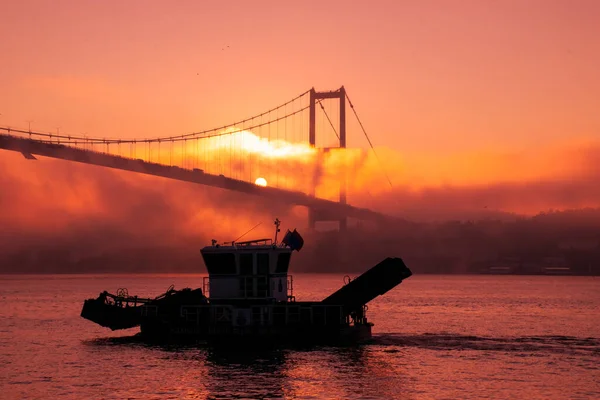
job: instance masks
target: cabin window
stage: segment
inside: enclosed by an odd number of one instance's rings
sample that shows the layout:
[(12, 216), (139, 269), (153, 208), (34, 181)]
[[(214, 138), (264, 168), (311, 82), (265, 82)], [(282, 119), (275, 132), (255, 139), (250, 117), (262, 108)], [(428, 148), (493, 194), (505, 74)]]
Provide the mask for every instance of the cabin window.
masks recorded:
[(250, 297), (255, 297), (254, 291), (253, 278), (251, 277), (243, 277), (239, 279), (241, 297), (245, 298)]
[(235, 257), (233, 253), (207, 253), (203, 255), (206, 266), (209, 274), (224, 274), (231, 275), (236, 274), (236, 268)]
[(261, 253), (257, 254), (257, 274), (260, 275), (267, 275), (269, 272), (269, 254), (267, 253)]
[(257, 287), (258, 297), (268, 297), (269, 295), (269, 286), (268, 282), (267, 277), (258, 277), (257, 279), (256, 277), (257, 283)]
[(289, 265), (291, 253), (282, 253), (278, 255), (277, 263), (275, 272), (278, 273), (287, 273)]
[(253, 273), (253, 254), (251, 253), (245, 253), (247, 254), (242, 253), (241, 255), (240, 253), (240, 274), (243, 275), (252, 275)]

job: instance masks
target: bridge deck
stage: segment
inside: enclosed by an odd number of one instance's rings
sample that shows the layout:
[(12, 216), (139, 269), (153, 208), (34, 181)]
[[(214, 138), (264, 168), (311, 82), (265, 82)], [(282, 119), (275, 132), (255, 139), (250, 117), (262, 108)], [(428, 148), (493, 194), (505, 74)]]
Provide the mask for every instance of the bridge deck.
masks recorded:
[(179, 167), (160, 164), (77, 148), (64, 145), (25, 138), (0, 133), (0, 149), (19, 152), (29, 159), (34, 159), (30, 155), (35, 155), (129, 171), (221, 188), (269, 198), (291, 204), (305, 206), (319, 214), (319, 220), (338, 220), (344, 217), (348, 217), (366, 220), (385, 221), (389, 216), (366, 209), (310, 196), (300, 192), (270, 187), (263, 187), (247, 182), (219, 175), (209, 174), (199, 170), (192, 170)]

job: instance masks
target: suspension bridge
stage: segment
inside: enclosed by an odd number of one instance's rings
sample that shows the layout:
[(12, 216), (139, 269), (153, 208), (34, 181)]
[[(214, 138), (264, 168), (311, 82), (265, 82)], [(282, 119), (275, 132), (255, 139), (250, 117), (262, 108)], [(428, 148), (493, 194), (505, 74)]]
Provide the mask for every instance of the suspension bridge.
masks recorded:
[[(338, 148), (345, 149), (347, 143), (346, 120), (346, 103), (350, 106), (370, 146), (371, 142), (345, 89), (341, 88), (334, 91), (317, 91), (313, 88), (276, 107), (252, 117), (213, 129), (165, 137), (127, 139), (123, 138), (91, 137), (84, 135), (68, 135), (59, 131), (55, 133), (0, 127), (0, 149), (19, 152), (27, 159), (36, 161), (36, 156), (47, 157), (123, 170), (216, 187), (269, 198), (275, 201), (307, 207), (311, 229), (319, 221), (339, 221), (340, 230), (346, 229), (348, 218), (384, 222), (391, 217), (372, 210), (353, 206), (347, 203), (346, 187), (349, 165), (341, 161), (333, 174), (323, 170), (322, 157)], [(337, 184), (336, 200), (318, 197), (316, 192), (319, 185), (332, 186), (332, 182)]]

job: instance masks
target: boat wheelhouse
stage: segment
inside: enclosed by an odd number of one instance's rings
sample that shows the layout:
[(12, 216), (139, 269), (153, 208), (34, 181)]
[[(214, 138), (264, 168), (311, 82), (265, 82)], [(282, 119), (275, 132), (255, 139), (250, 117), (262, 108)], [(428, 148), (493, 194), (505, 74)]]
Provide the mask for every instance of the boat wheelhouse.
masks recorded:
[(220, 245), (213, 241), (213, 245), (204, 247), (201, 251), (209, 276), (203, 279), (203, 290), (206, 296), (210, 297), (212, 303), (227, 300), (248, 300), (287, 301), (293, 298), (293, 279), (288, 273), (292, 249), (284, 244), (277, 245), (272, 239), (261, 239)]

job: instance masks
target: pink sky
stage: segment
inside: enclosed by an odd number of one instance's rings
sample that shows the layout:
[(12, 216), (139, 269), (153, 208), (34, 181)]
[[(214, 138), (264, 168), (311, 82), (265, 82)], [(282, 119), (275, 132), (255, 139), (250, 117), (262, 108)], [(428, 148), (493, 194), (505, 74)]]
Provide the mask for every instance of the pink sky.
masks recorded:
[[(326, 90), (345, 85), (376, 145), (407, 152), (446, 153), (496, 148), (506, 150), (530, 148), (546, 142), (563, 142), (572, 138), (597, 138), (600, 132), (600, 24), (600, 1), (560, 1), (551, 0), (507, 1), (381, 1), (377, 2), (319, 1), (290, 2), (274, 1), (184, 1), (172, 3), (151, 1), (4, 1), (0, 7), (0, 53), (3, 57), (0, 66), (0, 124), (26, 128), (29, 119), (35, 129), (98, 135), (130, 137), (164, 136), (215, 127), (258, 113), (311, 88)], [(350, 131), (349, 145), (366, 146), (358, 131)]]

